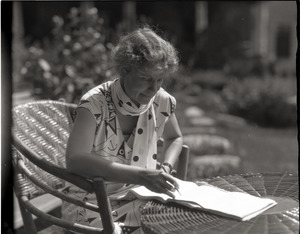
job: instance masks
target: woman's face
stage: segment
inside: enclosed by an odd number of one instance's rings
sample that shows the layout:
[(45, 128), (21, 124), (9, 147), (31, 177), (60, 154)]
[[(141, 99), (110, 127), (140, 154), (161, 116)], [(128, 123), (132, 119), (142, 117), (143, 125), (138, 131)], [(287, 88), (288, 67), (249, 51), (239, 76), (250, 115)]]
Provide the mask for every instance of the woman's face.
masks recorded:
[(151, 69), (147, 68), (149, 69), (138, 70), (134, 70), (129, 73), (123, 80), (123, 86), (124, 90), (127, 95), (136, 105), (143, 104), (147, 104), (150, 100), (157, 92), (160, 88), (162, 84), (163, 80), (163, 73), (158, 71), (154, 69)]

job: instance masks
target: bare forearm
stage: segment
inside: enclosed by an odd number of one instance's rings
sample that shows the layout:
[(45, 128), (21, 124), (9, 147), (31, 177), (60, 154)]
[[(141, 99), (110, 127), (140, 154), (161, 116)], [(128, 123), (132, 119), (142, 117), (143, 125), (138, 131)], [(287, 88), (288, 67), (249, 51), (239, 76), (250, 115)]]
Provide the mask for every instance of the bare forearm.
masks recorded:
[(73, 155), (67, 162), (67, 168), (70, 172), (75, 173), (87, 178), (91, 179), (98, 176), (103, 177), (107, 181), (111, 181), (123, 183), (138, 184), (143, 184), (144, 177), (150, 174), (155, 172), (155, 170), (151, 170), (134, 166), (122, 164), (110, 161), (93, 154), (86, 153), (82, 154)]
[(176, 162), (181, 151), (182, 146), (183, 142), (183, 138), (181, 136), (176, 138), (167, 140), (164, 141), (164, 158), (163, 162), (166, 162), (172, 165), (173, 167)]
[(72, 160), (67, 160), (67, 169), (71, 172), (78, 174), (91, 179), (95, 177), (99, 176), (103, 178), (107, 181), (111, 181), (115, 182), (142, 185), (155, 192), (164, 193), (174, 198), (174, 194), (170, 191), (174, 191), (174, 188), (178, 188), (178, 185), (175, 179), (170, 175), (157, 170), (144, 168), (112, 162), (95, 155), (91, 154), (82, 154), (80, 155), (72, 155)]

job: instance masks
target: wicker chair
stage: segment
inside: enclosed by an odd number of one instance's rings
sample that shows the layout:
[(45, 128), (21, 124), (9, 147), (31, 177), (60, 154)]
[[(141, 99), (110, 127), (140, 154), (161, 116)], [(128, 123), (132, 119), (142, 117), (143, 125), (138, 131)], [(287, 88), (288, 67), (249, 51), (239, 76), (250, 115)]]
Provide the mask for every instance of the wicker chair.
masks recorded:
[[(13, 163), (15, 170), (14, 190), (18, 200), (22, 217), (24, 224), (25, 231), (31, 234), (38, 233), (33, 218), (35, 216), (51, 224), (73, 231), (87, 233), (113, 233), (117, 224), (113, 222), (111, 209), (104, 182), (101, 178), (97, 177), (90, 181), (78, 175), (67, 172), (65, 168), (65, 151), (68, 137), (73, 124), (74, 116), (74, 112), (76, 105), (57, 101), (45, 100), (26, 103), (13, 108), (12, 149)], [(32, 201), (40, 196), (44, 196), (46, 194), (50, 194), (60, 199), (99, 213), (103, 224), (103, 228), (90, 227), (75, 223), (68, 222), (58, 217), (53, 216), (39, 209)], [(68, 196), (61, 191), (64, 187), (67, 181), (89, 192), (95, 192), (98, 201), (98, 205), (93, 204), (81, 201)], [(183, 146), (183, 149), (179, 158), (177, 172), (177, 178), (186, 179), (187, 168), (188, 164), (189, 150), (187, 146)]]

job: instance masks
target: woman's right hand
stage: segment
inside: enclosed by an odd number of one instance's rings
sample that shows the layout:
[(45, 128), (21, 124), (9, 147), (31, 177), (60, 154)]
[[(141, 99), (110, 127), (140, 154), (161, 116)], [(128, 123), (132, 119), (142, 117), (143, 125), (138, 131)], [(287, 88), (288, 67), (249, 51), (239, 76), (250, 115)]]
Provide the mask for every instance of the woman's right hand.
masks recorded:
[(175, 178), (169, 174), (166, 173), (160, 170), (151, 170), (146, 173), (142, 175), (142, 185), (154, 192), (167, 194), (173, 198), (174, 198), (174, 194), (173, 193), (179, 186)]

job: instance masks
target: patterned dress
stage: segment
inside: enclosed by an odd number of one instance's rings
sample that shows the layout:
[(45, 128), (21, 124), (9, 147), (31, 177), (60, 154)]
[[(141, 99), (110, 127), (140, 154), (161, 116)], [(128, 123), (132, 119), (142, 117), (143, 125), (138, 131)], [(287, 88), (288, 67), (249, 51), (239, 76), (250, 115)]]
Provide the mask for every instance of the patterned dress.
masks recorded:
[[(114, 80), (102, 84), (92, 89), (85, 94), (80, 101), (78, 107), (87, 108), (93, 115), (97, 125), (93, 145), (92, 153), (111, 161), (129, 165), (135, 165), (147, 168), (156, 168), (157, 155), (156, 142), (162, 135), (165, 124), (175, 110), (176, 100), (162, 88), (157, 92), (149, 109), (139, 117), (137, 126), (129, 136), (124, 136), (121, 129), (116, 112), (116, 105), (125, 105), (121, 101), (114, 103), (112, 97), (111, 86), (118, 80)], [(127, 233), (142, 233), (140, 229), (140, 212), (146, 202), (132, 198), (131, 201), (117, 200), (111, 200), (111, 205), (113, 210), (117, 210), (114, 221), (124, 222), (123, 231)], [(92, 226), (101, 226), (101, 221), (98, 214), (87, 209), (64, 202), (62, 209), (63, 218), (69, 221)], [(70, 195), (84, 201), (97, 204), (95, 194), (88, 193), (69, 183), (64, 192)], [(134, 150), (138, 153), (133, 154), (133, 147), (139, 147), (140, 143), (134, 141), (144, 137), (155, 147), (150, 147), (147, 152), (140, 152), (145, 149)], [(118, 183), (107, 183), (107, 190), (108, 194), (113, 194), (126, 189), (126, 185)], [(155, 125), (152, 130), (155, 134), (151, 134), (151, 139), (147, 139), (147, 131), (150, 131), (148, 121)], [(127, 105), (132, 105), (127, 100)]]

